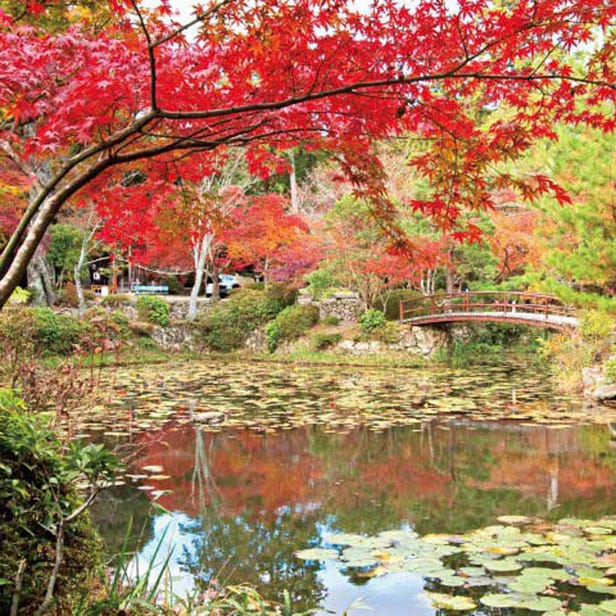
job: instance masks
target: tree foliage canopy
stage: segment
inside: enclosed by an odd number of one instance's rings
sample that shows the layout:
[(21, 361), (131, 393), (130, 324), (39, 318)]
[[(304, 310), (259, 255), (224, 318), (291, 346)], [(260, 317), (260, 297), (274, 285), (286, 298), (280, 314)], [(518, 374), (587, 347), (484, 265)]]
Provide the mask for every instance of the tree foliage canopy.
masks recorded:
[[(302, 144), (310, 149), (327, 149), (338, 157), (345, 171), (400, 243), (405, 237), (395, 225), (384, 187), (384, 173), (371, 148), (371, 140), (413, 132), (430, 141), (431, 150), (412, 162), (430, 182), (430, 195), (412, 206), (436, 219), (441, 226), (461, 236), (478, 230), (457, 228), (460, 210), (490, 207), (494, 188), (511, 187), (527, 198), (551, 191), (563, 202), (567, 197), (547, 177), (518, 177), (494, 171), (495, 163), (518, 156), (538, 137), (553, 137), (553, 122), (586, 123), (605, 131), (614, 130), (616, 34), (610, 27), (616, 17), (616, 5), (610, 0), (521, 0), (515, 3), (480, 0), (420, 0), (411, 6), (386, 0), (377, 0), (364, 10), (345, 0), (265, 0), (255, 3), (238, 0), (221, 0), (196, 7), (188, 24), (176, 22), (167, 2), (150, 11), (134, 0), (108, 0), (108, 21), (75, 19), (50, 27), (48, 14), (62, 2), (26, 2), (20, 19), (17, 10), (0, 12), (0, 141), (4, 154), (19, 166), (32, 193), (31, 202), (0, 259), (0, 305), (7, 299), (55, 215), (74, 194), (106, 190), (125, 181), (130, 167), (136, 163), (149, 179), (164, 178), (166, 185), (190, 173), (195, 162), (203, 169), (213, 152), (236, 145), (247, 148), (251, 172), (265, 175), (289, 164), (275, 153)], [(466, 111), (469, 100), (480, 107), (506, 105), (513, 111), (506, 119), (481, 124)], [(133, 188), (146, 191), (147, 182)]]

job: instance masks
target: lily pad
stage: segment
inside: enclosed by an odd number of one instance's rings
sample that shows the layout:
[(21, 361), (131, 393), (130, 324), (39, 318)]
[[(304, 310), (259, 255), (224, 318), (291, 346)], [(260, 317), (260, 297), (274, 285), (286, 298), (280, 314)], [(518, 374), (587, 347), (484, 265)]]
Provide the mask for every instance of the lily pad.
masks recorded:
[(302, 560), (313, 560), (317, 561), (332, 560), (338, 558), (338, 553), (335, 549), (321, 548), (307, 548), (309, 549), (299, 550), (294, 553), (296, 557)]
[(467, 611), (475, 609), (477, 605), (471, 598), (464, 596), (455, 596), (425, 591), (425, 594), (430, 600), (435, 608), (454, 611)]

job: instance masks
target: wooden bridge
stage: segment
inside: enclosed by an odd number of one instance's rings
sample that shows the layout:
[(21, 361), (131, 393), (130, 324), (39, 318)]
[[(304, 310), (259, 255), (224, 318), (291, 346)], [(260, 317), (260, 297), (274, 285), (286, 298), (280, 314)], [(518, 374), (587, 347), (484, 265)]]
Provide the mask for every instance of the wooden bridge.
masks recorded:
[(578, 327), (578, 320), (574, 309), (552, 295), (522, 292), (463, 292), (461, 293), (432, 295), (413, 300), (404, 300), (400, 302), (400, 320), (413, 326), (429, 325), (443, 323), (480, 321), (514, 323), (565, 331)]

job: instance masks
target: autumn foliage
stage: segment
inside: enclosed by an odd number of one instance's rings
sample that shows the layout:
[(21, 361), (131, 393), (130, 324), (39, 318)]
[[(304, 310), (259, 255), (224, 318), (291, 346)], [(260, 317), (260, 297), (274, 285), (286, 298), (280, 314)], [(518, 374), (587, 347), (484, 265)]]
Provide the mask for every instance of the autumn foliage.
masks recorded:
[[(196, 9), (189, 29), (175, 20), (167, 3), (150, 11), (131, 1), (109, 0), (109, 19), (96, 27), (88, 20), (67, 20), (54, 28), (42, 18), (59, 2), (27, 2), (27, 20), (0, 13), (0, 140), (5, 154), (17, 163), (34, 188), (28, 208), (0, 259), (0, 304), (7, 300), (55, 215), (77, 192), (94, 194), (108, 186), (124, 186), (133, 166), (155, 161), (172, 175), (176, 161), (189, 159), (206, 167), (214, 152), (230, 147), (246, 147), (251, 171), (263, 174), (286, 167), (279, 153), (300, 144), (333, 152), (358, 193), (370, 201), (397, 245), (405, 244), (404, 232), (396, 226), (384, 186), (385, 178), (372, 149), (372, 140), (412, 133), (428, 140), (431, 150), (411, 162), (430, 183), (430, 193), (412, 206), (461, 239), (476, 229), (459, 225), (459, 212), (491, 207), (493, 189), (509, 187), (525, 198), (549, 192), (562, 201), (567, 199), (547, 177), (518, 178), (498, 170), (498, 162), (519, 156), (539, 137), (552, 137), (554, 122), (585, 123), (606, 131), (614, 129), (615, 72), (614, 3), (595, 0), (524, 0), (514, 3), (462, 0), (453, 7), (445, 0), (421, 0), (411, 7), (379, 0), (364, 10), (344, 0), (316, 4), (313, 0), (209, 3)], [(508, 116), (486, 121), (468, 112), (469, 100), (484, 109), (508, 106)], [(139, 199), (127, 201), (127, 208), (138, 207)]]

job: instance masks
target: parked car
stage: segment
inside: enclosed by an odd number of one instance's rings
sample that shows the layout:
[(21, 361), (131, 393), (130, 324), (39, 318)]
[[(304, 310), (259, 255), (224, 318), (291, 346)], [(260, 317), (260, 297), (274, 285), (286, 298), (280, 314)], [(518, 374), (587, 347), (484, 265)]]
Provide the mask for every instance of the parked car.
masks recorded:
[[(219, 289), (221, 297), (226, 297), (230, 293), (232, 289), (241, 287), (237, 276), (228, 274), (221, 274), (219, 277)], [(213, 293), (213, 280), (208, 276), (206, 287), (206, 297), (211, 297)]]

